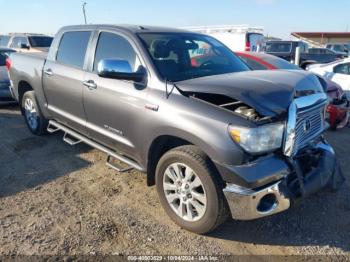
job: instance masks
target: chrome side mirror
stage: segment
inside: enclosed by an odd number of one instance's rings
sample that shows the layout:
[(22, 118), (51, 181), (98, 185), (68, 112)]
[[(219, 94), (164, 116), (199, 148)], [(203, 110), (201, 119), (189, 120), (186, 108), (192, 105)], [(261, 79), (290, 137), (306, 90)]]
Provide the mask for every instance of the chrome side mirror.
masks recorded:
[(98, 74), (100, 77), (107, 78), (123, 80), (127, 80), (137, 82), (144, 82), (146, 77), (147, 76), (146, 71), (142, 66), (135, 72), (134, 73), (129, 62), (125, 60), (123, 60), (103, 59), (105, 60), (101, 60), (98, 64)]

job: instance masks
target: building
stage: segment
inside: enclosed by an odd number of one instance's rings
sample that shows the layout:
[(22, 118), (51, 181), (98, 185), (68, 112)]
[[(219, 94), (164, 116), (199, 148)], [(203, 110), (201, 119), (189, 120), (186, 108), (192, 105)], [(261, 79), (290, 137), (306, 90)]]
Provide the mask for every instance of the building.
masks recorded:
[(291, 34), (295, 39), (296, 40), (300, 40), (305, 42), (314, 47), (322, 47), (328, 43), (344, 43), (349, 44), (350, 42), (350, 32), (294, 32)]

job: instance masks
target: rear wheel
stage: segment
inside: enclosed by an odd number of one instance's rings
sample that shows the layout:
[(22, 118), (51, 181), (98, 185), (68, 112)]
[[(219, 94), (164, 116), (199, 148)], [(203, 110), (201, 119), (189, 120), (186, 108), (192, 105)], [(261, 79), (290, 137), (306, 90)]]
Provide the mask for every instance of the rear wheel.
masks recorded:
[(225, 221), (228, 216), (228, 207), (222, 191), (223, 184), (219, 177), (215, 167), (207, 156), (195, 146), (183, 146), (174, 149), (166, 153), (160, 160), (157, 166), (156, 175), (156, 184), (161, 203), (170, 218), (181, 227), (192, 232), (203, 234), (211, 231)]
[(48, 124), (48, 122), (43, 115), (40, 110), (36, 101), (34, 91), (27, 91), (23, 96), (21, 105), (22, 109), (22, 112), (28, 127), (31, 132), (36, 135), (42, 135), (46, 133), (46, 129)]

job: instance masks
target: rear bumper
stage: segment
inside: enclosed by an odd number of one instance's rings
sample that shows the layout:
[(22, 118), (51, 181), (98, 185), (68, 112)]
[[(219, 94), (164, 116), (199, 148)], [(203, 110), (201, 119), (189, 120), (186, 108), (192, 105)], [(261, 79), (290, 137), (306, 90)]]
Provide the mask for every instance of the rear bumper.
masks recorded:
[[(258, 188), (250, 188), (228, 183), (223, 191), (229, 205), (231, 213), (233, 218), (239, 220), (251, 220), (279, 213), (288, 209), (297, 199), (301, 199), (317, 192), (329, 185), (336, 188), (344, 183), (344, 178), (337, 163), (334, 151), (327, 143), (322, 141), (304, 153), (308, 155), (299, 156), (293, 159), (285, 159), (285, 163), (289, 170), (288, 174), (281, 178)], [(255, 169), (259, 171), (259, 167), (264, 168), (264, 164), (260, 163)], [(269, 164), (273, 164), (271, 159), (269, 159)], [(276, 159), (278, 164), (281, 159)], [(276, 174), (271, 174), (274, 178)], [(250, 166), (245, 167), (250, 169)], [(260, 169), (263, 174), (263, 169)]]

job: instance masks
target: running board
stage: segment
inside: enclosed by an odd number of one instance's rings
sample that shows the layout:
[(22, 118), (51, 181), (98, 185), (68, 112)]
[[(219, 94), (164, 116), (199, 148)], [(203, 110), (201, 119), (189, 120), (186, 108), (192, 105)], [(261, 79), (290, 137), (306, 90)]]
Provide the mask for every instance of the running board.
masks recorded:
[[(104, 146), (76, 132), (53, 120), (50, 120), (47, 129), (48, 133), (54, 133), (58, 131), (62, 131), (65, 133), (63, 139), (67, 143), (73, 146), (80, 143), (84, 143), (94, 148), (107, 154), (108, 155), (106, 165), (112, 168), (121, 173), (129, 171), (135, 169), (145, 173), (145, 169), (140, 166), (139, 164), (132, 160), (111, 150)], [(114, 159), (119, 160), (129, 166), (124, 168), (123, 168), (113, 162)]]
[(130, 166), (124, 168), (117, 164), (113, 162), (114, 157), (110, 155), (108, 155), (106, 163), (107, 166), (115, 170), (120, 173), (122, 173), (127, 172), (132, 170), (133, 168), (134, 167)]

